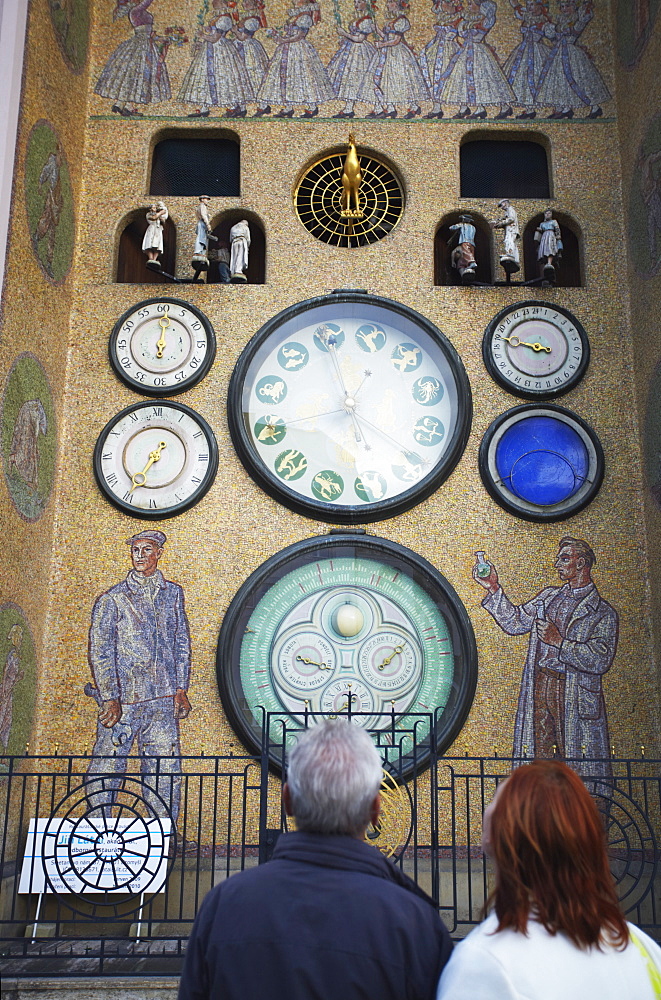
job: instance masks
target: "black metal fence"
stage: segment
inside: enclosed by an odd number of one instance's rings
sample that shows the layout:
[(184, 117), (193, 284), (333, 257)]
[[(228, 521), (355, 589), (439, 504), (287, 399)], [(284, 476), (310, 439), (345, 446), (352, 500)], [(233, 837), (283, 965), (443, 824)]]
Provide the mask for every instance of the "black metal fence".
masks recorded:
[[(178, 973), (195, 913), (208, 889), (233, 873), (268, 860), (278, 835), (288, 826), (280, 805), (280, 779), (272, 771), (277, 755), (270, 722), (265, 723), (263, 753), (258, 756), (160, 758), (128, 757), (126, 772), (118, 772), (116, 759), (53, 755), (0, 758), (0, 809), (1, 857), (0, 949), (3, 976), (169, 975)], [(480, 919), (492, 874), (480, 846), (482, 812), (498, 784), (519, 761), (500, 758), (437, 758), (423, 744), (419, 761), (412, 740), (400, 742), (397, 753), (383, 728), (373, 733), (384, 753), (383, 812), (379, 827), (368, 831), (368, 838), (433, 896), (453, 937), (463, 937)], [(606, 825), (612, 870), (627, 917), (658, 939), (661, 935), (661, 775), (660, 760), (639, 759), (581, 760), (572, 762), (596, 797)], [(283, 723), (280, 753), (292, 734)], [(401, 772), (409, 776), (405, 783), (397, 780)]]

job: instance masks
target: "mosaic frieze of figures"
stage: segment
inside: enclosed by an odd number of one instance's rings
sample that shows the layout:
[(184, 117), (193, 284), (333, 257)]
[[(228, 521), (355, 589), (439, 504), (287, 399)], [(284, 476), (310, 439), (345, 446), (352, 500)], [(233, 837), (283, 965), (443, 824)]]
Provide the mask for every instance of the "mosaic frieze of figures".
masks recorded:
[(191, 118), (263, 116), (311, 118), (321, 114), (327, 117), (496, 119), (548, 117), (554, 119), (601, 118), (612, 97), (591, 49), (607, 11), (590, 0), (433, 0), (430, 10), (412, 9), (409, 0), (386, 0), (382, 11), (374, 0), (354, 0), (349, 12), (346, 0), (293, 0), (287, 12), (270, 9), (270, 0), (205, 0), (190, 23), (165, 26), (162, 0), (118, 0), (112, 13), (113, 21), (125, 18), (127, 36), (110, 53), (95, 79), (94, 94), (111, 102), (112, 113), (127, 117), (148, 113), (171, 115), (170, 102), (181, 106), (179, 113)]

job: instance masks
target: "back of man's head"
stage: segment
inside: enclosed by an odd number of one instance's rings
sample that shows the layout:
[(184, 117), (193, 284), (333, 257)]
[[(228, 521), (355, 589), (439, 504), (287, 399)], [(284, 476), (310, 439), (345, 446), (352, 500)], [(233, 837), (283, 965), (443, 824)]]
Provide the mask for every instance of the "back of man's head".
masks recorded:
[(343, 720), (329, 721), (307, 729), (289, 755), (287, 777), (291, 807), (298, 829), (306, 832), (361, 837), (369, 824), (374, 800), (379, 791), (382, 775), (381, 759), (369, 735), (364, 729)]

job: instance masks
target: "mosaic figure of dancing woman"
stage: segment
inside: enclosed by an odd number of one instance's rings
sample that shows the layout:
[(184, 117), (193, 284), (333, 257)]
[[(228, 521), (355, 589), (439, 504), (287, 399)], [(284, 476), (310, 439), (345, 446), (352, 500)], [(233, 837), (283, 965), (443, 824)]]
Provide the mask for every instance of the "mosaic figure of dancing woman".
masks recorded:
[(536, 94), (538, 82), (547, 58), (549, 50), (544, 34), (546, 27), (551, 24), (547, 1), (531, 0), (521, 3), (516, 0), (510, 0), (516, 16), (521, 23), (522, 41), (513, 49), (505, 63), (503, 69), (516, 96), (516, 104), (524, 110), (516, 118), (523, 119), (532, 119), (536, 117)]
[[(267, 23), (263, 0), (244, 0), (243, 5), (245, 15), (236, 26), (234, 30), (236, 48), (246, 67), (254, 93), (256, 95), (263, 81), (268, 64), (268, 56), (260, 40), (254, 36), (260, 28), (267, 29)], [(253, 117), (257, 117), (269, 113), (271, 109), (267, 104), (261, 104)]]
[(295, 105), (304, 107), (302, 118), (310, 118), (318, 115), (318, 104), (335, 99), (335, 94), (325, 68), (315, 48), (307, 37), (312, 27), (320, 21), (319, 3), (299, 0), (289, 10), (286, 23), (283, 30), (267, 29), (267, 35), (277, 41), (277, 46), (267, 68), (263, 82), (257, 95), (260, 108), (273, 104), (281, 104), (281, 110), (275, 117), (284, 118), (293, 117)]
[(376, 49), (369, 40), (369, 36), (377, 31), (373, 16), (374, 4), (370, 10), (367, 0), (354, 0), (355, 18), (346, 30), (339, 23), (336, 29), (342, 40), (336, 52), (330, 61), (327, 68), (329, 77), (337, 97), (345, 101), (344, 109), (334, 116), (337, 119), (354, 117), (354, 107), (359, 95), (363, 81), (376, 54)]
[(436, 16), (434, 31), (436, 35), (424, 48), (420, 56), (420, 64), (432, 97), (433, 103), (432, 110), (424, 116), (426, 119), (443, 118), (442, 103), (443, 90), (447, 79), (443, 75), (451, 59), (458, 52), (457, 38), (463, 4), (462, 0), (433, 0), (432, 9)]
[[(491, 46), (487, 44), (486, 37), (496, 22), (496, 3), (492, 0), (469, 0), (467, 9), (459, 26), (459, 50), (452, 58), (441, 80), (445, 82), (443, 97), (444, 103), (460, 105), (459, 112), (452, 117), (459, 118), (483, 119), (487, 117), (486, 106), (500, 106), (500, 111), (494, 118), (502, 119), (512, 115), (512, 106), (516, 98)], [(477, 107), (471, 114), (470, 105)]]
[(402, 105), (408, 109), (404, 117), (410, 119), (421, 114), (420, 100), (429, 100), (429, 91), (415, 54), (405, 39), (405, 33), (410, 30), (411, 25), (405, 13), (409, 8), (409, 0), (387, 0), (387, 9), (392, 19), (385, 22), (381, 31), (375, 30), (379, 37), (375, 44), (376, 52), (361, 87), (359, 99), (373, 102), (374, 108), (366, 117), (371, 118), (397, 118), (396, 104)]
[(195, 41), (193, 57), (183, 80), (177, 99), (182, 102), (197, 105), (197, 109), (187, 116), (191, 118), (209, 117), (210, 107), (225, 107), (227, 117), (246, 117), (246, 103), (254, 99), (254, 93), (247, 70), (233, 42), (228, 36), (235, 25), (226, 0), (212, 0), (213, 13), (208, 25), (199, 30)]
[(553, 107), (550, 119), (572, 118), (576, 109), (589, 108), (588, 118), (594, 119), (603, 115), (601, 105), (611, 99), (611, 95), (587, 50), (577, 42), (594, 15), (592, 0), (559, 0), (559, 14), (556, 22), (547, 26), (545, 33), (553, 42), (538, 83), (536, 98), (538, 104)]
[(159, 52), (156, 42), (161, 41), (153, 32), (153, 16), (148, 8), (154, 0), (118, 0), (112, 15), (114, 21), (126, 15), (134, 31), (132, 37), (121, 43), (110, 56), (94, 89), (95, 94), (114, 101), (111, 111), (126, 116), (140, 116), (135, 104), (149, 104), (170, 100), (171, 90), (165, 59), (166, 46)]

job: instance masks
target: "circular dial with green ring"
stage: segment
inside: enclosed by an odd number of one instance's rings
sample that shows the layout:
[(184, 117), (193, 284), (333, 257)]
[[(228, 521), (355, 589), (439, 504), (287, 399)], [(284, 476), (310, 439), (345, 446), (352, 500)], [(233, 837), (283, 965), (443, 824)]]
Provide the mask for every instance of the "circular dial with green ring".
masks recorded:
[(442, 752), (457, 735), (472, 703), (477, 671), (475, 643), (468, 616), (452, 587), (437, 570), (410, 550), (388, 541), (351, 530), (297, 543), (267, 561), (243, 584), (225, 615), (217, 651), (217, 675), (222, 702), (236, 732), (255, 753), (262, 748), (262, 722), (265, 717), (271, 745), (270, 761), (276, 768), (281, 765), (283, 724), (290, 742), (305, 722), (342, 714), (374, 733), (388, 769), (403, 779), (427, 764), (430, 752)]
[(508, 391), (523, 398), (544, 400), (558, 397), (571, 390), (583, 378), (589, 363), (590, 349), (587, 335), (580, 322), (567, 310), (552, 303), (533, 300), (508, 306), (496, 315), (485, 331), (482, 348), (484, 362), (492, 378)]
[(347, 290), (296, 304), (271, 320), (252, 338), (240, 357), (230, 383), (228, 405), (229, 428), (238, 455), (253, 478), (270, 495), (297, 512), (333, 523), (370, 522), (397, 515), (432, 494), (450, 473), (463, 453), (471, 423), (471, 396), (467, 376), (457, 353), (441, 331), (417, 312), (391, 300)]
[(127, 310), (116, 323), (109, 341), (109, 359), (116, 374), (130, 388), (145, 395), (157, 397), (176, 395), (191, 388), (207, 374), (213, 362), (216, 351), (215, 333), (209, 319), (196, 307), (184, 301), (168, 297), (160, 297), (143, 301)]

